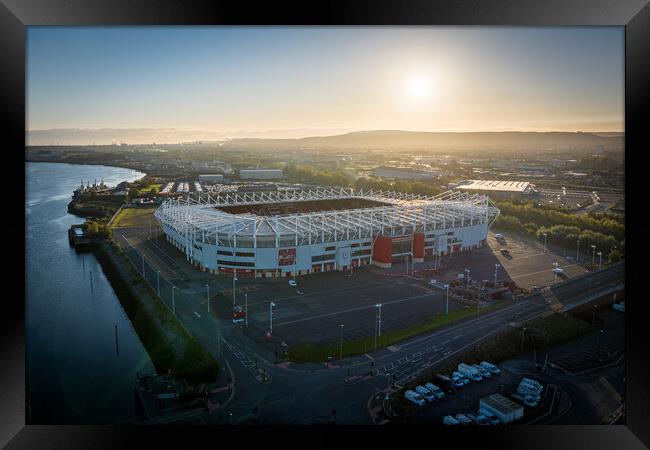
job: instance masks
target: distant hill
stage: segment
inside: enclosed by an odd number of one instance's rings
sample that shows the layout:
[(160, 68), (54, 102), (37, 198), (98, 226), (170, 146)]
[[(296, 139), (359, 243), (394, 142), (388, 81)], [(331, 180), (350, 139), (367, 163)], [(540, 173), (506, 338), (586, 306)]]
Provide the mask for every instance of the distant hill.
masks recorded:
[(475, 149), (481, 148), (502, 149), (555, 149), (604, 146), (602, 148), (621, 148), (624, 141), (623, 135), (601, 136), (593, 133), (569, 132), (420, 132), (388, 130), (354, 132), (340, 135), (294, 139), (232, 139), (224, 146), (230, 148), (267, 149), (294, 149), (305, 148), (328, 149)]

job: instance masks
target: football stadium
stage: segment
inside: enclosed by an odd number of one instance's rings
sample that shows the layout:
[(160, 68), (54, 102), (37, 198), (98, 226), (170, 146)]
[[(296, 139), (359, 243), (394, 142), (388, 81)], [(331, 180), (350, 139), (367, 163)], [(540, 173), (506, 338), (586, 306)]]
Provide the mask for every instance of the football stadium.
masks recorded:
[(500, 212), (487, 196), (476, 193), (449, 191), (434, 197), (383, 191), (366, 191), (342, 188), (319, 188), (310, 190), (266, 192), (235, 192), (212, 196), (200, 193), (185, 199), (167, 199), (155, 213), (167, 240), (185, 254), (188, 262), (209, 273), (261, 278), (290, 276), (337, 270), (345, 270), (370, 264), (385, 268), (407, 259), (416, 263), (428, 259), (476, 249), (485, 244), (489, 227)]

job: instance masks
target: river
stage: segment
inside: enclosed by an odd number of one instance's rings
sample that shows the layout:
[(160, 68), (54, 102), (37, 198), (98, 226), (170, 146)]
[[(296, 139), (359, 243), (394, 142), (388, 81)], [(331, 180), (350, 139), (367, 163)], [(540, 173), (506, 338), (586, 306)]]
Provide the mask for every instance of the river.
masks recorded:
[(82, 223), (84, 219), (66, 213), (74, 189), (84, 180), (102, 180), (111, 187), (123, 181), (133, 181), (145, 175), (129, 169), (101, 166), (52, 163), (26, 163), (26, 266), (26, 381), (33, 424), (108, 424), (123, 420), (136, 414), (133, 382), (137, 374), (154, 372), (153, 365), (97, 260), (89, 253), (80, 254), (69, 246), (67, 232), (71, 224)]

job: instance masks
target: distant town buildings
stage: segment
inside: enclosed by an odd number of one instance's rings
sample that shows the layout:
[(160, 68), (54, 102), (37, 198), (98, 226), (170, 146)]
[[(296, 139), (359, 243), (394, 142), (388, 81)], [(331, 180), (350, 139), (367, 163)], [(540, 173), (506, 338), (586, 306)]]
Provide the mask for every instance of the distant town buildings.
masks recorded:
[(240, 179), (263, 180), (275, 179), (279, 179), (283, 178), (283, 173), (282, 169), (242, 169), (239, 171)]
[(417, 170), (405, 167), (392, 167), (382, 166), (374, 169), (374, 175), (378, 177), (385, 178), (398, 179), (419, 180), (430, 179), (437, 174), (432, 171)]
[(198, 177), (199, 182), (222, 182), (224, 179), (224, 175), (222, 174), (199, 174)]

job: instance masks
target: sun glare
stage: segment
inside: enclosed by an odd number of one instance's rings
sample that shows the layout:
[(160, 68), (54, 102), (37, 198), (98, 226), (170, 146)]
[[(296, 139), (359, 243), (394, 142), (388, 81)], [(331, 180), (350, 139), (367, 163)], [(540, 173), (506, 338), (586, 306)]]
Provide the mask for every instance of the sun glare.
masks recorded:
[(424, 99), (430, 97), (432, 92), (432, 81), (429, 77), (419, 76), (410, 78), (407, 83), (407, 92), (408, 96), (414, 99)]

